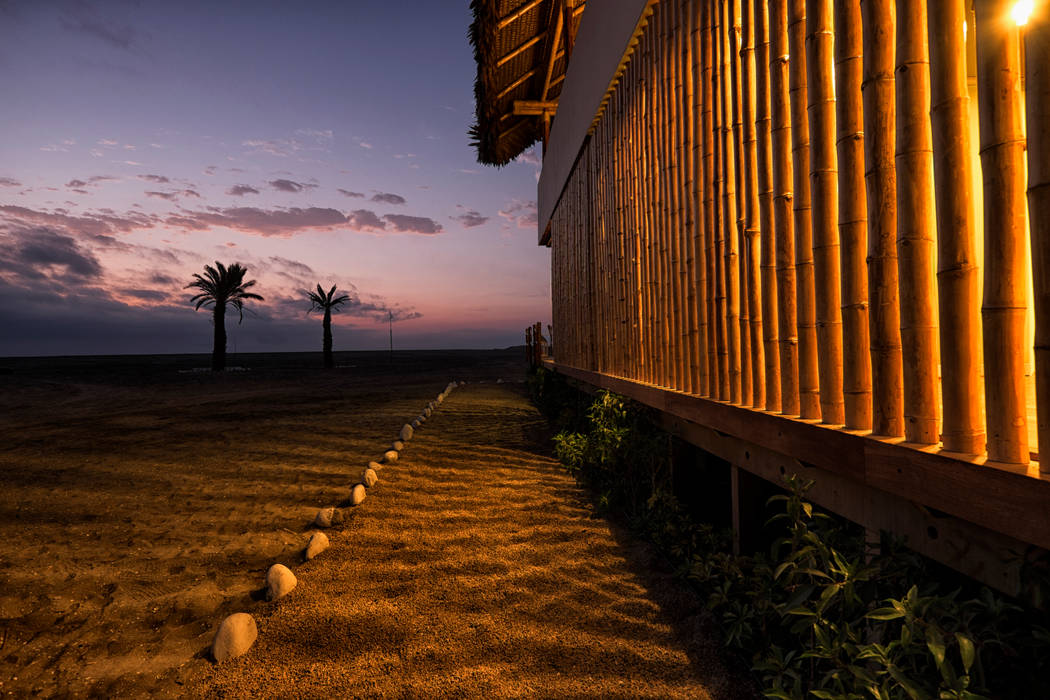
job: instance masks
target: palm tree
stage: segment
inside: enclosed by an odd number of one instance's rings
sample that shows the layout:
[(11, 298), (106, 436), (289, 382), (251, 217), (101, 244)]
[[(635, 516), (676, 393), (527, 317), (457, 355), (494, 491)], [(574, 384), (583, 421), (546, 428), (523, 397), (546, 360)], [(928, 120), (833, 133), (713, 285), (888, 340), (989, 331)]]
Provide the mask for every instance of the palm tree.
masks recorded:
[(226, 307), (231, 306), (237, 309), (239, 314), (239, 324), (243, 319), (243, 306), (245, 300), (264, 300), (260, 295), (247, 291), (256, 284), (255, 280), (244, 281), (247, 269), (238, 262), (226, 267), (216, 260), (215, 267), (205, 264), (205, 275), (193, 274), (194, 280), (185, 287), (200, 290), (190, 301), (195, 303), (195, 310), (199, 310), (202, 306), (213, 307), (214, 341), (212, 357), (212, 371), (221, 371), (225, 369), (226, 342), (225, 317)]
[(308, 313), (315, 311), (323, 311), (323, 347), (324, 367), (329, 368), (334, 366), (332, 351), (331, 314), (333, 310), (337, 310), (340, 305), (350, 300), (349, 296), (345, 294), (335, 298), (336, 284), (326, 293), (318, 283), (316, 293), (311, 291), (306, 292), (307, 296), (311, 303)]

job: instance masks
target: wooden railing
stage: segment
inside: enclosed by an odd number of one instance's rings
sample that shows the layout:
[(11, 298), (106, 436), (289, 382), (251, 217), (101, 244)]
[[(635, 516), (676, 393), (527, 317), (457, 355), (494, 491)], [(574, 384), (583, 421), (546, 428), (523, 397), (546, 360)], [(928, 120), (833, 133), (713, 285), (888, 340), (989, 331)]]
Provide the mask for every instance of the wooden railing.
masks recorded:
[[(786, 422), (805, 420), (854, 439), (875, 439), (897, 448), (1026, 477), (1039, 494), (1049, 493), (1036, 461), (1039, 442), (1050, 444), (1050, 7), (1019, 28), (1009, 0), (976, 0), (975, 16), (963, 0), (669, 0), (650, 4), (551, 218), (554, 365), (585, 377), (608, 377), (779, 416)], [(1026, 377), (1026, 323), (1034, 323), (1034, 368)], [(1011, 536), (1046, 546), (1050, 539), (1013, 531)], [(968, 106), (976, 82), (977, 110)]]

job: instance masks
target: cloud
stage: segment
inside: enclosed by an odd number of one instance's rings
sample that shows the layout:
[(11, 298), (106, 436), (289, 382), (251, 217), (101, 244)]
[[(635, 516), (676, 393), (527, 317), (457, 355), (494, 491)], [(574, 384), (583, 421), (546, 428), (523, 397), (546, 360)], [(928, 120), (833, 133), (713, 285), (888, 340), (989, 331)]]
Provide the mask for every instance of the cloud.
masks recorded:
[(499, 216), (511, 222), (516, 223), (518, 228), (532, 228), (536, 226), (538, 222), (538, 216), (536, 204), (534, 200), (527, 201), (515, 199), (502, 209), (497, 212)]
[(204, 230), (214, 227), (223, 227), (268, 237), (288, 237), (310, 229), (327, 230), (347, 224), (347, 217), (336, 209), (315, 207), (266, 210), (252, 207), (218, 208), (210, 207), (202, 211), (184, 211), (170, 216), (164, 220), (166, 224), (189, 230)]
[(362, 198), (365, 196), (364, 193), (350, 191), (345, 189), (337, 189), (337, 191), (348, 197), (355, 198)]
[(373, 212), (369, 210), (359, 209), (351, 212), (347, 217), (347, 221), (351, 229), (358, 231), (362, 231), (385, 230), (385, 223)]
[(136, 212), (127, 212), (121, 216), (110, 210), (101, 210), (94, 212), (86, 212), (80, 216), (69, 216), (62, 210), (51, 212), (35, 210), (15, 205), (0, 205), (0, 215), (7, 219), (29, 224), (37, 224), (50, 227), (60, 227), (72, 232), (94, 236), (102, 236), (120, 232), (125, 233), (154, 226), (159, 221), (156, 217)]
[(443, 227), (432, 219), (426, 217), (422, 217), (394, 214), (387, 214), (382, 218), (392, 226), (394, 231), (403, 232), (425, 234), (436, 234), (442, 231)]
[(294, 132), (298, 135), (313, 139), (320, 143), (326, 143), (331, 142), (334, 138), (333, 130), (299, 129)]
[(70, 188), (84, 188), (87, 184), (84, 180), (73, 179), (65, 184), (65, 187)]
[(168, 177), (159, 175), (151, 174), (144, 174), (136, 176), (140, 179), (160, 184), (165, 184), (170, 182), (170, 179)]
[(67, 148), (62, 147), (52, 144), (48, 144), (50, 145), (43, 146), (39, 148), (40, 151), (49, 152), (68, 152)]
[(465, 228), (471, 228), (483, 225), (488, 221), (490, 217), (483, 216), (478, 211), (470, 210), (457, 216), (449, 217), (451, 219), (460, 223)]
[(365, 141), (360, 141), (358, 145), (362, 148), (367, 149), (372, 149), (373, 147), (374, 146), (370, 143)]
[(305, 189), (309, 189), (317, 187), (317, 185), (296, 182), (286, 179), (278, 179), (268, 182), (275, 189), (280, 191), (296, 193), (303, 191)]
[(164, 199), (168, 201), (177, 201), (177, 193), (173, 192), (145, 191), (144, 194), (148, 197), (154, 197)]
[(239, 184), (233, 186), (226, 191), (227, 194), (235, 196), (242, 196), (248, 194), (260, 194), (259, 190), (248, 185)]
[(8, 231), (0, 240), (5, 241), (0, 247), (0, 276), (10, 283), (20, 280), (51, 280), (67, 282), (79, 282), (100, 277), (102, 270), (101, 265), (93, 253), (82, 248), (75, 239), (48, 227), (37, 227), (23, 228), (19, 227)]
[(96, 144), (109, 147), (120, 145), (118, 141), (107, 139), (100, 139)]
[(204, 169), (203, 173), (210, 176), (215, 174), (216, 170), (217, 170), (217, 166), (213, 165), (209, 165)]
[(76, 3), (67, 7), (63, 12), (60, 18), (60, 22), (64, 28), (70, 31), (83, 33), (98, 39), (117, 49), (130, 50), (138, 39), (138, 34), (130, 25), (109, 23), (96, 15), (91, 6), (85, 3)]
[(371, 199), (372, 202), (383, 203), (393, 205), (401, 205), (406, 203), (406, 199), (399, 195), (391, 193), (376, 193)]
[(185, 196), (193, 197), (197, 198), (201, 198), (200, 193), (195, 190), (191, 189), (185, 189), (181, 190), (181, 194)]
[(515, 162), (529, 164), (536, 166), (541, 166), (541, 160), (535, 149), (529, 148), (522, 152), (515, 160)]

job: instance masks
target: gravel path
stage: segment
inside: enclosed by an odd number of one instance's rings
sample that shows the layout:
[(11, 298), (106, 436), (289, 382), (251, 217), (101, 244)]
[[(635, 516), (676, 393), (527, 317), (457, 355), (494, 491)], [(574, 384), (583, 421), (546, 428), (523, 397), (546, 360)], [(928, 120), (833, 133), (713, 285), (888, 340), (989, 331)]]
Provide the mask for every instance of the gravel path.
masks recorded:
[[(473, 384), (458, 388), (408, 444), (400, 461), (381, 470), (376, 487), (343, 527), (330, 532), (332, 547), (317, 558), (295, 568), (300, 585), (284, 599), (251, 610), (259, 624), (259, 641), (247, 655), (224, 665), (208, 667), (186, 688), (219, 697), (690, 697), (744, 697), (727, 675), (706, 632), (700, 603), (674, 580), (651, 550), (592, 514), (585, 495), (551, 457), (546, 424), (527, 400), (522, 384)], [(347, 487), (361, 472), (356, 466), (347, 471)]]

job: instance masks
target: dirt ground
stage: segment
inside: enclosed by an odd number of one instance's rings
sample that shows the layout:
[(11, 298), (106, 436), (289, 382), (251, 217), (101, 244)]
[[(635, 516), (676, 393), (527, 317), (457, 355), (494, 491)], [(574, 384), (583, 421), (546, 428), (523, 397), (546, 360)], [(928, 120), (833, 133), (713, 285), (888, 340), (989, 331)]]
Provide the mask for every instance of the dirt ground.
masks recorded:
[[(736, 697), (704, 632), (700, 607), (648, 550), (592, 515), (584, 495), (550, 457), (545, 424), (524, 397), (522, 351), (341, 355), (336, 371), (322, 372), (301, 356), (249, 356), (232, 361), (250, 369), (216, 377), (192, 370), (207, 361), (191, 357), (0, 360), (0, 694), (16, 696), (224, 697), (479, 696)], [(300, 555), (318, 507), (342, 503), (362, 470), (451, 378), (469, 380), (434, 415), (343, 526), (330, 532), (332, 548), (305, 565)], [(247, 656), (218, 667), (207, 657), (216, 626), (228, 613), (251, 612), (259, 623), (260, 639)], [(267, 604), (259, 591), (267, 568), (276, 561), (292, 567), (301, 582), (287, 598)]]

